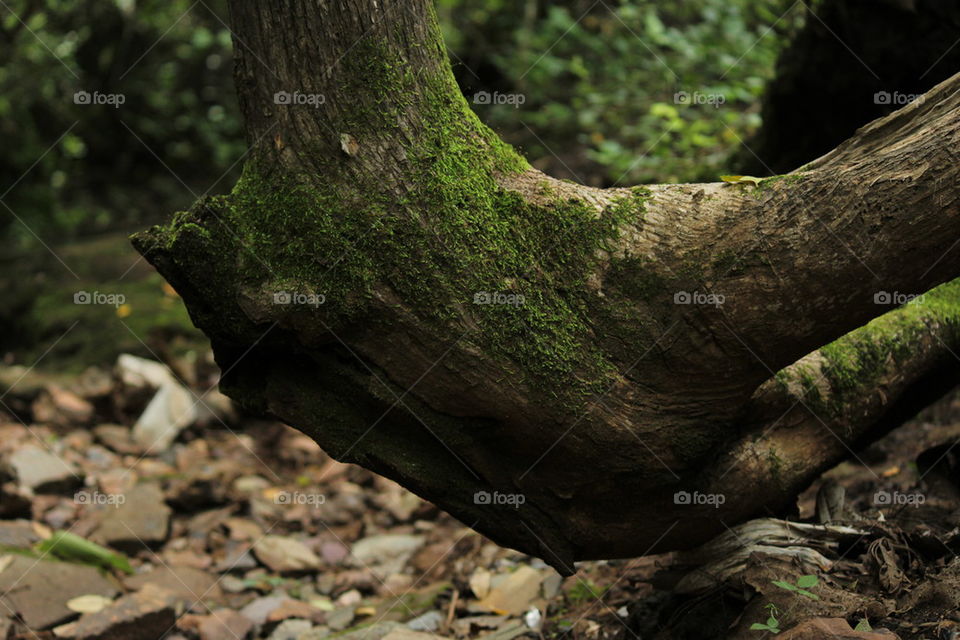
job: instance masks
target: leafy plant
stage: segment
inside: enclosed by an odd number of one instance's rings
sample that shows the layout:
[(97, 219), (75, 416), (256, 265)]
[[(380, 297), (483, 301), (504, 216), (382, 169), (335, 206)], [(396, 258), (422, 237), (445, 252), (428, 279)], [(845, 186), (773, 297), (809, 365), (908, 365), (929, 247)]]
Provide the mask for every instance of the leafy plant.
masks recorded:
[(780, 623), (777, 617), (780, 612), (772, 602), (765, 607), (768, 611), (769, 617), (765, 623), (753, 623), (749, 630), (767, 631), (774, 634), (780, 633)]
[(814, 600), (819, 600), (819, 596), (807, 590), (816, 586), (819, 581), (816, 575), (805, 575), (798, 578), (796, 583), (781, 581), (773, 581), (773, 584), (788, 591), (790, 591)]

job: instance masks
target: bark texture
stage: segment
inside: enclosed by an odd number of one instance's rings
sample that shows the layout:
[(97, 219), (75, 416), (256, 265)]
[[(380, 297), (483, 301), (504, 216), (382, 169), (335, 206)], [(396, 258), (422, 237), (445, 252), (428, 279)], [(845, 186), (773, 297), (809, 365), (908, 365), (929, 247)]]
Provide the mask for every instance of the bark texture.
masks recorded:
[(243, 177), (230, 195), (202, 200), (168, 224), (135, 236), (136, 245), (182, 295), (195, 321), (210, 337), (224, 374), (223, 389), (249, 410), (278, 417), (310, 434), (334, 457), (366, 466), (404, 484), (500, 543), (534, 553), (568, 573), (574, 560), (620, 557), (698, 544), (738, 520), (785, 505), (811, 478), (897, 414), (922, 376), (945, 367), (957, 340), (956, 286), (944, 285), (922, 305), (877, 304), (942, 284), (960, 272), (957, 144), (960, 140), (960, 75), (933, 89), (924, 100), (867, 127), (835, 151), (795, 173), (754, 184), (695, 184), (600, 190), (552, 179), (534, 169), (478, 121), (455, 85), (429, 0), (286, 1), (277, 5), (233, 0), (238, 88), (252, 146)]

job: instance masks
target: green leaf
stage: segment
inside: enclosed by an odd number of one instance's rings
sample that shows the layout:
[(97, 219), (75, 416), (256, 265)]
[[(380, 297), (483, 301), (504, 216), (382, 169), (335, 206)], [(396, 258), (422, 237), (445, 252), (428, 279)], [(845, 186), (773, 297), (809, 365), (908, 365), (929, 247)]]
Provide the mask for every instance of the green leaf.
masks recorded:
[(819, 581), (817, 575), (803, 575), (796, 581), (796, 585), (801, 588), (806, 589), (810, 588), (817, 585)]
[(731, 183), (751, 183), (758, 187), (763, 179), (758, 177), (738, 175), (721, 175), (720, 177), (724, 182)]
[(864, 618), (860, 620), (854, 629), (854, 631), (859, 631), (870, 632), (873, 630), (867, 619)]
[(799, 591), (798, 587), (791, 583), (783, 581), (773, 581), (772, 584), (779, 587), (789, 591), (795, 591), (793, 592)]
[(127, 557), (66, 531), (57, 531), (48, 539), (41, 542), (38, 546), (39, 550), (65, 560), (98, 566), (106, 568), (113, 568), (132, 575), (134, 571)]

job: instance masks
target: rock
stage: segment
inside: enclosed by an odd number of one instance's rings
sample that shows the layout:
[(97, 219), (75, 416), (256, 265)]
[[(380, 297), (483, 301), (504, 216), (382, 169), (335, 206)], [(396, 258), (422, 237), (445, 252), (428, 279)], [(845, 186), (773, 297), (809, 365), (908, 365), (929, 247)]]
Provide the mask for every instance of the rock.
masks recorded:
[[(530, 631), (528, 627), (523, 622), (516, 622), (504, 626), (492, 632), (483, 635), (478, 637), (486, 640), (511, 640)], [(585, 637), (596, 637), (600, 633), (596, 633)], [(594, 623), (598, 628), (599, 632), (599, 627)]]
[(270, 613), (288, 599), (285, 595), (275, 595), (258, 598), (252, 601), (240, 610), (240, 613), (257, 626), (261, 626), (265, 624)]
[(97, 440), (110, 449), (121, 454), (127, 454), (138, 455), (143, 453), (143, 448), (134, 441), (132, 435), (130, 428), (121, 425), (111, 424), (103, 424), (93, 428), (93, 433)]
[(142, 550), (144, 546), (156, 545), (165, 541), (169, 530), (169, 523), (172, 510), (165, 504), (163, 493), (157, 484), (145, 483), (136, 486), (126, 493), (123, 503), (105, 510), (99, 524), (91, 536), (93, 541), (120, 549), (136, 551)]
[(21, 548), (25, 549), (29, 548), (40, 539), (31, 522), (26, 520), (18, 520), (14, 521), (0, 521), (0, 548), (6, 547)]
[(353, 606), (338, 608), (327, 614), (326, 624), (331, 630), (338, 631), (345, 629), (350, 626), (354, 619), (355, 615)]
[(94, 408), (92, 404), (78, 395), (57, 385), (49, 385), (34, 401), (32, 405), (33, 418), (35, 422), (63, 426), (75, 424), (86, 424), (92, 420), (94, 413)]
[(117, 588), (95, 568), (84, 565), (44, 560), (38, 561), (25, 555), (0, 556), (0, 566), (6, 565), (0, 572), (0, 607), (0, 611), (16, 611), (31, 629), (46, 629), (76, 616), (65, 604), (69, 601), (82, 595), (99, 595), (111, 598), (117, 594)]
[(320, 566), (320, 559), (304, 544), (292, 538), (274, 535), (267, 535), (260, 539), (254, 546), (254, 553), (257, 559), (273, 571), (280, 573), (305, 571), (316, 569)]
[(349, 555), (349, 550), (345, 545), (338, 541), (331, 541), (322, 543), (320, 550), (321, 555), (326, 563), (333, 565), (341, 564)]
[(161, 638), (175, 625), (179, 600), (177, 595), (165, 589), (150, 584), (140, 591), (122, 597), (98, 612), (85, 614), (77, 621), (57, 628), (53, 631), (57, 637), (69, 640), (133, 640), (143, 638)]
[(802, 622), (778, 636), (778, 640), (821, 640), (828, 638), (839, 640), (898, 640), (898, 636), (888, 630), (860, 631), (854, 631), (843, 618), (813, 618)]
[(326, 621), (327, 613), (305, 602), (287, 598), (282, 603), (267, 614), (267, 624), (276, 623), (293, 618), (307, 619), (314, 623), (322, 624)]
[(434, 610), (421, 615), (407, 622), (406, 626), (413, 631), (430, 632), (434, 632), (440, 629), (446, 618), (444, 614), (438, 611)]
[(524, 614), (529, 608), (531, 604), (540, 594), (540, 586), (542, 579), (541, 573), (528, 566), (522, 566), (489, 590), (486, 596), (478, 603), (480, 607), (496, 613), (505, 613), (517, 616)]
[(362, 565), (375, 569), (384, 574), (400, 573), (412, 555), (424, 544), (425, 540), (424, 536), (400, 534), (385, 534), (364, 538), (353, 545), (352, 552), (353, 558)]
[(169, 368), (163, 363), (127, 354), (121, 354), (118, 358), (116, 366), (116, 372), (121, 381), (125, 386), (135, 388), (158, 388), (169, 382), (176, 380)]
[(308, 620), (298, 619), (288, 619), (282, 623), (269, 635), (268, 640), (299, 640), (302, 634), (309, 632), (313, 628), (313, 624)]
[(382, 640), (442, 640), (442, 637), (437, 635), (415, 631), (404, 627), (399, 627), (392, 630), (383, 637)]
[(204, 616), (199, 625), (198, 632), (201, 640), (244, 640), (250, 635), (254, 625), (248, 618), (236, 612), (226, 609), (219, 609), (208, 616)]
[(182, 429), (196, 421), (198, 415), (194, 394), (175, 381), (161, 385), (135, 424), (132, 431), (133, 440), (146, 451), (155, 453), (167, 450)]
[(218, 601), (222, 599), (223, 593), (215, 577), (201, 570), (185, 566), (165, 566), (156, 568), (149, 572), (126, 578), (123, 584), (129, 589), (134, 590), (141, 589), (151, 586), (164, 589), (174, 593), (191, 606), (197, 602)]
[(22, 447), (11, 455), (8, 462), (19, 485), (32, 490), (37, 493), (67, 493), (82, 484), (82, 479), (73, 465), (66, 462), (58, 456), (33, 444), (29, 444)]
[[(336, 635), (338, 640), (381, 640), (391, 632), (400, 629), (405, 629), (405, 627), (399, 623), (390, 621), (376, 623), (353, 631)], [(322, 628), (316, 628), (302, 635), (298, 640), (321, 640), (330, 634), (330, 631)]]

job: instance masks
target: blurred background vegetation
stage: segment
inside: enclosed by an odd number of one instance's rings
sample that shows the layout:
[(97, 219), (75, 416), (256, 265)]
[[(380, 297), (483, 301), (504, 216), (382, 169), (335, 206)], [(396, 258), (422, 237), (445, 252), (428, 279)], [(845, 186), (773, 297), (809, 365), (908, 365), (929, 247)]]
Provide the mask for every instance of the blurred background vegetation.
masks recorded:
[[(188, 207), (200, 194), (229, 192), (242, 166), (245, 143), (231, 76), (231, 44), (226, 0), (6, 0), (0, 4), (0, 135), (5, 143), (0, 158), (0, 229), (6, 249), (0, 256), (0, 283), (7, 297), (0, 310), (0, 357), (29, 365), (55, 345), (51, 358), (99, 363), (121, 351), (146, 352), (167, 348), (173, 336), (197, 337), (178, 298), (128, 246), (127, 234)], [(710, 181), (750, 164), (752, 154), (741, 144), (754, 138), (762, 123), (762, 97), (774, 76), (778, 58), (808, 20), (807, 4), (793, 0), (605, 0), (437, 0), (456, 76), (468, 98), (481, 91), (523, 95), (523, 105), (473, 105), (479, 116), (546, 173), (601, 187), (651, 182)], [(127, 302), (120, 307), (72, 305), (76, 291), (121, 293)], [(123, 105), (77, 104), (77, 92), (123, 95)], [(677, 101), (679, 93), (724, 97), (720, 105)], [(882, 4), (901, 4), (906, 0), (876, 0)]]

